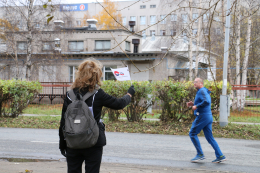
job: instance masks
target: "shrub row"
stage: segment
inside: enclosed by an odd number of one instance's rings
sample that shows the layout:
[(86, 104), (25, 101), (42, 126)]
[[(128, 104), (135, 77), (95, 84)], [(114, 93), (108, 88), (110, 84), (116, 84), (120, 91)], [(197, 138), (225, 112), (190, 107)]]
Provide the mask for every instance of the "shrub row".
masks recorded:
[[(155, 103), (161, 107), (161, 114), (160, 119), (163, 121), (167, 121), (171, 120), (176, 121), (189, 121), (194, 118), (192, 109), (186, 107), (186, 102), (194, 99), (196, 94), (196, 90), (193, 85), (193, 82), (187, 81), (182, 82), (169, 80), (170, 81), (153, 81), (151, 84), (147, 81), (138, 82), (133, 80), (132, 83), (135, 87), (136, 92), (131, 102), (123, 111), (117, 110), (113, 110), (106, 108), (103, 110), (102, 115), (108, 114), (109, 120), (113, 121), (118, 119), (121, 113), (124, 113), (129, 121), (140, 121), (147, 112), (148, 107)], [(116, 97), (121, 97), (126, 94), (128, 89), (131, 85), (130, 81), (104, 81), (102, 87), (103, 90), (109, 94)], [(211, 92), (212, 106), (211, 104), (213, 116), (218, 120), (218, 114), (220, 97), (222, 89), (222, 82), (204, 81), (204, 87), (208, 88)], [(227, 93), (230, 93), (232, 87), (228, 85), (228, 89)]]
[(21, 113), (23, 109), (27, 107), (27, 106), (36, 96), (41, 89), (42, 87), (40, 83), (35, 81), (28, 81), (14, 80), (16, 79), (10, 80), (1, 80), (0, 78), (0, 116), (5, 116), (16, 117)]

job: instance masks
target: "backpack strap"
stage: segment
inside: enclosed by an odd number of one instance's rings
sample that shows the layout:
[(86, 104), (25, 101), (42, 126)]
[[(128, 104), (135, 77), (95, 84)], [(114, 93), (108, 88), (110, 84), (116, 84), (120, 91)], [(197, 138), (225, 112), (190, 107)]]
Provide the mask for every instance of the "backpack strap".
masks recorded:
[(75, 101), (76, 100), (76, 96), (73, 90), (71, 90), (73, 89), (69, 90), (68, 95), (69, 93), (69, 99), (70, 97), (71, 101)]
[(96, 89), (91, 92), (88, 92), (84, 95), (82, 99), (84, 102), (90, 97), (95, 94), (98, 90)]

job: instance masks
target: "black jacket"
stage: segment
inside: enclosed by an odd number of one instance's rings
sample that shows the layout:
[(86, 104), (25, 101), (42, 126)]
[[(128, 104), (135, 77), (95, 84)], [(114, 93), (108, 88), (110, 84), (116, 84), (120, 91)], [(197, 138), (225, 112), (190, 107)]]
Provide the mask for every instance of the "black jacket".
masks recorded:
[[(97, 124), (100, 120), (102, 108), (104, 106), (113, 109), (117, 110), (122, 109), (130, 103), (131, 99), (132, 98), (128, 95), (126, 95), (119, 99), (109, 95), (106, 93), (101, 89), (99, 89), (95, 95), (93, 105), (93, 109), (94, 117), (97, 122)], [(67, 95), (65, 99), (64, 98), (64, 103), (63, 105), (61, 118), (59, 130), (59, 135), (60, 139), (59, 148), (62, 149), (66, 149), (66, 142), (63, 135), (62, 128), (65, 124), (65, 120), (64, 116), (68, 106), (68, 105), (73, 102), (68, 98), (68, 94), (65, 95)], [(80, 93), (78, 89), (73, 89), (73, 90), (76, 96), (79, 93), (82, 95), (82, 96), (86, 94), (88, 91), (87, 87), (85, 90), (81, 89), (80, 91)], [(92, 106), (93, 96), (92, 96), (86, 100), (86, 104), (90, 107)]]

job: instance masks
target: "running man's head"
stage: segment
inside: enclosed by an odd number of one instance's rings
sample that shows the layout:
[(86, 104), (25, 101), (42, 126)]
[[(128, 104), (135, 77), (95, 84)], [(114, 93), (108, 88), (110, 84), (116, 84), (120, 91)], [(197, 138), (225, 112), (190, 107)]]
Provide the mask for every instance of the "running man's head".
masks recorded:
[(74, 89), (74, 88), (78, 88), (80, 89), (88, 87), (89, 92), (90, 91), (93, 91), (97, 85), (101, 86), (102, 84), (101, 80), (102, 74), (102, 65), (99, 61), (92, 59), (90, 60), (86, 60), (80, 64), (76, 73), (76, 75), (74, 83), (73, 83), (71, 88)]
[(200, 78), (195, 78), (194, 83), (194, 87), (197, 89), (199, 89), (203, 87), (203, 80)]

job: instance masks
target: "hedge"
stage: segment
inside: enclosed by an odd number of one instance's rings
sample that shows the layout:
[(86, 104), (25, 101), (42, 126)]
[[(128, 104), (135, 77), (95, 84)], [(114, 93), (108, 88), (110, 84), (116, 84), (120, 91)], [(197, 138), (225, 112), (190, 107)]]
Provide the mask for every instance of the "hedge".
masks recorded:
[(35, 81), (28, 81), (14, 80), (16, 79), (10, 80), (1, 80), (0, 78), (0, 116), (3, 116), (18, 117), (18, 115), (22, 113), (22, 110), (26, 108), (28, 105), (35, 97), (42, 88), (41, 84), (39, 82)]
[[(163, 121), (190, 121), (194, 119), (193, 112), (190, 108), (186, 107), (186, 102), (194, 100), (196, 93), (196, 89), (195, 89), (192, 81), (184, 81), (182, 82), (170, 80), (168, 81), (153, 81), (151, 84), (147, 81), (136, 82), (138, 81), (132, 81), (132, 83), (135, 87), (136, 92), (131, 102), (123, 111), (119, 110), (114, 110), (106, 108), (103, 110), (102, 115), (108, 114), (109, 119), (113, 121), (118, 120), (120, 114), (124, 113), (129, 121), (138, 121), (142, 120), (143, 115), (147, 113), (148, 107), (156, 103), (161, 107), (162, 111), (160, 118)], [(113, 96), (118, 98), (124, 96), (131, 85), (130, 81), (104, 81), (104, 85), (101, 87), (104, 91)], [(213, 116), (218, 119), (219, 104), (222, 87), (222, 82), (204, 81), (204, 87), (208, 88), (211, 92), (212, 106), (211, 104)], [(229, 84), (227, 94), (231, 93), (231, 87)], [(152, 93), (152, 97), (148, 96)]]

